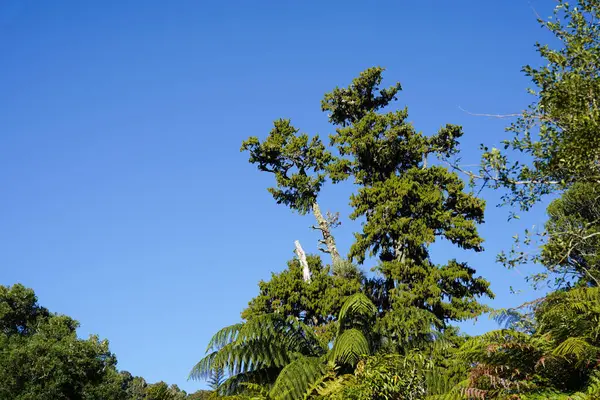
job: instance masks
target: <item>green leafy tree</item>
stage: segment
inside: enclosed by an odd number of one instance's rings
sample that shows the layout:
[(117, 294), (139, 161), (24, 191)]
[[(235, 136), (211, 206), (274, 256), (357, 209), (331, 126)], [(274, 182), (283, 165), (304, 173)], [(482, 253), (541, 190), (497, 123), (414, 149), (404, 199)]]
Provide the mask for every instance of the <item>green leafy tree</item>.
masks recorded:
[[(275, 174), (276, 186), (269, 189), (276, 200), (302, 213), (315, 210), (328, 252), (332, 254), (334, 274), (315, 257), (308, 257), (311, 281), (304, 282), (299, 260), (291, 261), (287, 270), (273, 275), (271, 281), (260, 283), (260, 293), (241, 315), (248, 321), (218, 333), (209, 347), (210, 354), (197, 365), (192, 375), (199, 378), (218, 366), (226, 365), (230, 373), (231, 393), (239, 393), (252, 386), (258, 394), (266, 387), (270, 397), (292, 392), (299, 396), (312, 381), (312, 394), (322, 396), (325, 391), (334, 392), (332, 387), (356, 385), (358, 377), (352, 373), (363, 357), (376, 351), (409, 352), (415, 360), (420, 357), (442, 359), (440, 347), (456, 347), (458, 335), (447, 323), (475, 317), (487, 309), (477, 301), (482, 296), (492, 296), (487, 281), (475, 276), (475, 270), (462, 262), (450, 260), (444, 265), (433, 264), (429, 252), (430, 245), (442, 238), (466, 250), (482, 251), (482, 241), (475, 226), (483, 221), (484, 202), (465, 191), (465, 185), (458, 175), (428, 161), (431, 156), (449, 157), (458, 151), (458, 139), (462, 134), (460, 127), (448, 125), (432, 136), (423, 135), (407, 122), (407, 109), (383, 112), (396, 98), (400, 84), (381, 90), (383, 68), (371, 68), (361, 73), (348, 88), (337, 88), (325, 95), (322, 107), (337, 128), (329, 149), (318, 139), (302, 134), (286, 120), (278, 120), (264, 142), (254, 137), (243, 143), (242, 149), (250, 152), (250, 162), (257, 164), (259, 169)], [(321, 224), (316, 198), (328, 175), (333, 183), (352, 178), (359, 191), (351, 197), (352, 218), (365, 220), (350, 251), (350, 260), (341, 260), (328, 241), (332, 220)], [(369, 323), (348, 319), (342, 301), (346, 295), (360, 290), (351, 303), (365, 298), (371, 306)], [(316, 347), (292, 348), (275, 337), (295, 337), (287, 329), (299, 323), (304, 336), (313, 334)], [(363, 264), (370, 257), (377, 257), (379, 276), (366, 278), (355, 268), (339, 268), (353, 260)], [(261, 331), (267, 326), (284, 326), (284, 330), (268, 334)], [(268, 338), (270, 352), (255, 352), (262, 344)], [(324, 356), (336, 367), (322, 369)], [(437, 372), (447, 368), (443, 361)], [(304, 378), (288, 380), (291, 375)], [(258, 337), (248, 332), (262, 332)], [(252, 337), (251, 342), (240, 338)]]
[[(599, 64), (600, 48), (600, 28), (597, 22), (600, 17), (600, 2), (596, 0), (579, 0), (572, 3), (559, 0), (553, 16), (547, 20), (539, 19), (540, 24), (556, 38), (560, 44), (554, 48), (537, 42), (536, 49), (546, 64), (540, 67), (524, 66), (524, 73), (531, 78), (535, 88), (529, 91), (537, 98), (529, 108), (518, 114), (505, 116), (518, 118), (508, 129), (513, 136), (503, 142), (503, 148), (485, 148), (480, 174), (469, 172), (470, 177), (483, 179), (491, 186), (508, 188), (507, 202), (518, 205), (523, 209), (530, 209), (542, 196), (563, 190), (578, 182), (600, 182), (600, 139), (597, 134), (600, 121), (600, 108), (597, 100), (600, 95)], [(515, 152), (523, 156), (514, 158)]]
[(140, 377), (135, 377), (130, 373), (126, 371), (120, 373), (123, 377), (124, 388), (126, 393), (126, 398), (129, 400), (144, 400), (146, 395), (146, 389), (148, 385), (144, 378)]
[[(600, 12), (600, 2), (596, 0), (581, 0), (570, 3), (558, 0), (553, 16), (546, 20), (539, 18), (539, 23), (556, 38), (556, 45), (536, 44), (536, 48), (544, 63), (541, 67), (524, 66), (524, 73), (531, 78), (534, 88), (530, 91), (536, 100), (522, 113), (503, 115), (516, 119), (507, 130), (510, 134), (501, 148), (482, 146), (484, 150), (480, 172), (466, 171), (459, 164), (459, 160), (451, 162), (454, 167), (468, 174), (474, 182), (482, 179), (484, 186), (508, 189), (503, 198), (506, 204), (517, 206), (522, 210), (530, 210), (543, 196), (559, 194), (576, 186), (571, 193), (580, 192), (585, 183), (589, 189), (600, 183), (600, 141), (597, 132), (600, 121), (600, 111), (597, 100), (600, 93), (600, 62), (600, 29), (597, 23)], [(562, 223), (561, 229), (569, 229), (565, 231), (526, 230), (524, 235), (515, 235), (515, 244), (510, 250), (499, 255), (498, 260), (510, 269), (520, 264), (541, 263), (547, 268), (546, 272), (527, 277), (536, 286), (549, 283), (560, 287), (568, 282), (565, 275), (572, 275), (574, 263), (579, 263), (576, 247), (584, 241), (588, 244), (594, 241), (581, 235), (583, 227), (575, 225), (570, 226), (555, 219), (546, 226), (552, 230), (553, 223)], [(546, 248), (543, 255), (537, 250), (541, 247)], [(587, 280), (598, 279), (588, 274)], [(580, 265), (579, 272), (588, 267)], [(546, 243), (551, 236), (554, 243)]]
[(125, 399), (121, 384), (122, 379), (115, 369), (116, 359), (108, 348), (108, 342), (92, 335), (88, 340), (80, 340), (75, 333), (78, 323), (69, 317), (52, 314), (37, 304), (37, 299), (33, 291), (18, 284), (11, 287), (0, 286), (0, 325), (3, 329), (0, 333), (0, 398), (19, 400), (96, 399)]
[(475, 270), (462, 261), (450, 260), (446, 265), (435, 265), (430, 259), (429, 246), (439, 238), (443, 238), (464, 249), (481, 251), (483, 241), (477, 232), (476, 224), (483, 221), (484, 201), (464, 191), (464, 183), (457, 175), (438, 165), (428, 165), (428, 157), (434, 155), (446, 157), (457, 152), (459, 137), (463, 134), (459, 126), (446, 125), (436, 135), (426, 136), (418, 132), (406, 121), (408, 114), (406, 109), (383, 113), (379, 112), (392, 102), (401, 88), (399, 84), (381, 90), (379, 86), (382, 81), (383, 68), (371, 68), (361, 73), (348, 88), (338, 88), (325, 95), (322, 105), (323, 110), (329, 112), (330, 121), (338, 127), (330, 140), (340, 154), (329, 166), (331, 177), (335, 182), (352, 177), (359, 188), (350, 203), (354, 209), (351, 219), (364, 218), (363, 231), (356, 234), (356, 242), (351, 246), (350, 256), (362, 264), (368, 256), (377, 256), (380, 261), (378, 269), (383, 274), (385, 287), (377, 290), (389, 295), (388, 307), (380, 325), (398, 341), (402, 342), (429, 333), (432, 327), (444, 330), (448, 321), (458, 321), (477, 316), (487, 309), (476, 300), (482, 295), (492, 296), (488, 282), (475, 276)]
[(84, 340), (77, 337), (78, 322), (66, 316), (54, 314), (38, 304), (34, 291), (19, 284), (10, 287), (0, 286), (0, 399), (23, 400), (175, 400), (187, 398), (186, 394), (174, 385), (170, 387), (163, 383), (148, 385), (143, 378), (134, 376), (126, 371), (119, 372), (116, 367), (117, 359), (110, 351), (106, 340), (100, 340), (95, 334)]
[(325, 343), (332, 340), (337, 329), (335, 324), (336, 318), (345, 299), (350, 295), (359, 291), (361, 287), (362, 277), (357, 271), (354, 275), (346, 274), (331, 275), (330, 268), (323, 265), (320, 257), (308, 255), (307, 260), (311, 273), (311, 282), (305, 282), (302, 273), (302, 267), (297, 259), (288, 262), (288, 268), (280, 273), (272, 274), (271, 280), (259, 282), (259, 295), (250, 301), (248, 308), (242, 312), (242, 318), (247, 319), (266, 314), (275, 313), (296, 318), (315, 330), (317, 334)]
[[(562, 194), (548, 206), (548, 220), (542, 232), (527, 232), (523, 241), (516, 236), (516, 246), (507, 254), (501, 254), (498, 259), (510, 267), (523, 263), (536, 262), (546, 268), (544, 272), (530, 277), (535, 284), (554, 281), (556, 291), (518, 310), (504, 310), (500, 315), (509, 325), (507, 329), (488, 333), (467, 342), (461, 352), (464, 359), (475, 364), (470, 374), (468, 387), (462, 393), (483, 398), (560, 399), (595, 399), (600, 397), (600, 374), (598, 370), (599, 343), (597, 330), (599, 318), (598, 265), (599, 191), (600, 175), (598, 125), (600, 116), (597, 102), (600, 86), (599, 80), (600, 30), (597, 20), (600, 15), (600, 2), (593, 0), (579, 0), (572, 4), (559, 0), (552, 19), (538, 21), (558, 39), (558, 47), (537, 44), (537, 49), (546, 64), (538, 68), (527, 66), (523, 69), (538, 89), (532, 92), (537, 100), (518, 117), (508, 130), (513, 136), (504, 142), (504, 149), (485, 149), (480, 174), (470, 173), (472, 178), (481, 178), (495, 188), (507, 187), (506, 202), (526, 210), (533, 208), (544, 195)], [(515, 151), (527, 157), (514, 157)]]
[(15, 336), (13, 335), (27, 336), (32, 334), (37, 329), (37, 324), (48, 318), (50, 314), (48, 310), (42, 307), (37, 304), (37, 298), (33, 290), (26, 288), (23, 285), (17, 284), (10, 287), (0, 286), (0, 331), (6, 335)]
[(249, 393), (258, 389), (267, 397), (273, 399), (294, 399), (301, 398), (310, 391), (317, 381), (325, 375), (333, 367), (351, 371), (362, 356), (367, 355), (374, 351), (377, 345), (370, 331), (376, 312), (375, 306), (365, 295), (358, 293), (347, 299), (340, 311), (337, 336), (331, 349), (316, 336), (310, 327), (293, 317), (286, 317), (280, 314), (265, 314), (251, 319), (246, 322), (224, 328), (213, 336), (207, 350), (208, 355), (193, 368), (189, 377), (205, 379), (210, 377), (213, 372), (221, 368), (226, 370), (229, 377), (221, 386), (220, 394), (229, 395)]
[(290, 120), (281, 119), (274, 122), (274, 127), (266, 139), (262, 142), (256, 137), (251, 137), (242, 144), (241, 150), (250, 152), (250, 162), (257, 165), (259, 170), (272, 173), (275, 177), (276, 185), (268, 189), (278, 203), (286, 205), (303, 215), (312, 210), (318, 224), (314, 228), (320, 231), (323, 238), (321, 242), (326, 246), (323, 250), (331, 255), (334, 266), (340, 262), (341, 258), (332, 233), (332, 228), (337, 225), (337, 216), (323, 216), (317, 201), (317, 197), (326, 178), (326, 170), (333, 157), (316, 135), (312, 139), (306, 134), (299, 134), (299, 130), (291, 125)]
[(558, 199), (552, 202), (548, 208), (549, 219), (545, 226), (545, 233), (547, 240), (542, 249), (539, 262), (546, 267), (548, 272), (556, 277), (558, 286), (573, 282), (578, 285), (588, 285), (599, 286), (600, 282), (600, 184), (590, 183), (576, 183)]
[(157, 383), (149, 385), (146, 390), (146, 400), (181, 400), (186, 399), (187, 396), (185, 392), (180, 390), (175, 384), (170, 386), (166, 383), (161, 381)]

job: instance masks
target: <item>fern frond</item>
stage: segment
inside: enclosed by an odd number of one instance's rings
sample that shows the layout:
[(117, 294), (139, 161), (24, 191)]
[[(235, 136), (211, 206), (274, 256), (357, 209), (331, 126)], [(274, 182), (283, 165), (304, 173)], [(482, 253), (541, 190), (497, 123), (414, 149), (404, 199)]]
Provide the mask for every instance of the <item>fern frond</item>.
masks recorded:
[(219, 390), (220, 395), (231, 396), (237, 393), (243, 392), (246, 387), (250, 384), (254, 384), (267, 385), (268, 388), (270, 382), (274, 382), (279, 372), (279, 369), (262, 369), (260, 370), (241, 373), (231, 376), (222, 384)]
[(196, 380), (207, 379), (210, 375), (213, 370), (214, 360), (218, 352), (214, 351), (203, 358), (193, 367), (187, 379)]
[(598, 354), (599, 350), (598, 348), (588, 343), (585, 338), (577, 337), (570, 337), (565, 340), (556, 347), (553, 352), (553, 355), (573, 360), (578, 365), (585, 361), (592, 359)]
[(276, 400), (292, 400), (301, 399), (315, 381), (325, 373), (325, 366), (321, 357), (301, 357), (290, 363), (282, 369), (273, 386), (268, 396)]
[(352, 325), (356, 319), (368, 320), (374, 317), (377, 313), (377, 309), (370, 299), (362, 293), (356, 293), (348, 298), (344, 303), (339, 312), (338, 319), (341, 328), (345, 326)]
[(313, 356), (320, 356), (326, 353), (327, 350), (323, 347), (319, 338), (316, 334), (314, 329), (310, 327), (303, 322), (293, 317), (288, 317), (286, 321), (287, 323), (287, 330), (285, 331), (283, 336), (286, 340), (288, 348), (293, 349), (301, 354)]
[(362, 332), (356, 329), (350, 329), (343, 332), (336, 340), (330, 354), (330, 359), (339, 364), (344, 364), (354, 366), (356, 365), (360, 358), (370, 353), (370, 348), (368, 340)]
[(216, 333), (210, 340), (206, 350), (206, 353), (217, 350), (236, 339), (237, 335), (243, 326), (243, 323), (238, 323), (233, 325), (223, 328)]

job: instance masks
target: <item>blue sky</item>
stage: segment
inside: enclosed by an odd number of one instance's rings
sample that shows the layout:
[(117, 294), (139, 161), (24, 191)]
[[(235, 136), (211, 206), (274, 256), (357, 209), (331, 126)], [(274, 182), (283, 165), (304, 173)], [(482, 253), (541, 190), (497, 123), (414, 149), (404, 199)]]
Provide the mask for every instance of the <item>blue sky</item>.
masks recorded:
[[(257, 282), (282, 269), (293, 254), (293, 242), (298, 238), (308, 252), (315, 252), (317, 235), (308, 228), (313, 222), (275, 204), (266, 190), (273, 177), (258, 172), (239, 151), (241, 141), (251, 135), (266, 136), (273, 120), (284, 116), (304, 131), (325, 136), (332, 131), (318, 103), (326, 91), (346, 84), (363, 69), (377, 65), (385, 66), (387, 83), (400, 81), (404, 88), (398, 103), (407, 106), (416, 128), (430, 134), (446, 123), (463, 124), (466, 133), (462, 142), (464, 163), (478, 162), (478, 143), (498, 144), (508, 121), (470, 116), (458, 107), (474, 112), (507, 113), (520, 110), (531, 100), (525, 91), (530, 81), (519, 71), (524, 64), (539, 62), (532, 44), (548, 38), (536, 23), (532, 6), (543, 16), (551, 14), (553, 0), (470, 1), (204, 1), (68, 1), (0, 0), (0, 183), (0, 284), (9, 285), (19, 282), (35, 289), (42, 305), (80, 320), (82, 338), (93, 332), (109, 340), (122, 368), (151, 381), (165, 380), (192, 392), (204, 384), (185, 381), (190, 368), (201, 358), (210, 336), (221, 327), (239, 321), (239, 313), (257, 292)], [(493, 261), (497, 252), (511, 245), (511, 236), (525, 226), (543, 223), (543, 212), (530, 213), (518, 223), (506, 223), (508, 209), (496, 208), (497, 193), (483, 192), (489, 206), (481, 232), (486, 240), (485, 254), (458, 253), (444, 243), (434, 248), (434, 258), (442, 261), (453, 253), (474, 265), (490, 281), (498, 297), (490, 304), (507, 307), (536, 296), (522, 280), (526, 271), (508, 271)], [(335, 233), (341, 249), (347, 251), (357, 224), (347, 221), (350, 186), (324, 187), (321, 208), (341, 212), (344, 224)], [(473, 334), (496, 327), (493, 322), (483, 319), (463, 326)], [(509, 286), (524, 290), (521, 296), (510, 295)]]

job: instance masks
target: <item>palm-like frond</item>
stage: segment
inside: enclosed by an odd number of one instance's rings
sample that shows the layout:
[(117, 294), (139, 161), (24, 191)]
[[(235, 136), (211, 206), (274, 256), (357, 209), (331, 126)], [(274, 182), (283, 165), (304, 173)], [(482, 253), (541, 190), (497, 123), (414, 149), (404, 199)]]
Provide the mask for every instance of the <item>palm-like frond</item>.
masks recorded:
[(600, 352), (599, 348), (588, 343), (585, 338), (579, 337), (569, 337), (561, 343), (553, 350), (552, 354), (561, 357), (574, 361), (577, 365), (581, 365), (583, 362), (595, 359)]
[(218, 353), (218, 351), (214, 351), (207, 355), (198, 362), (192, 369), (187, 379), (208, 379), (213, 369), (214, 360)]
[(370, 353), (370, 347), (369, 342), (363, 333), (357, 329), (349, 329), (341, 333), (336, 340), (330, 354), (330, 359), (338, 364), (355, 366), (361, 358)]
[(325, 371), (325, 366), (322, 359), (318, 357), (300, 357), (287, 365), (281, 371), (269, 393), (270, 397), (276, 400), (294, 400), (302, 398), (307, 391), (315, 381), (323, 375)]
[(206, 353), (217, 350), (236, 339), (237, 335), (242, 328), (244, 324), (238, 323), (223, 328), (216, 333), (210, 340), (206, 350)]
[[(327, 350), (311, 328), (297, 319), (277, 314), (264, 314), (252, 318), (245, 323), (237, 324), (222, 329), (211, 339), (207, 350), (208, 354), (194, 366), (190, 374), (191, 379), (208, 379), (214, 371), (225, 369), (229, 378), (220, 386), (220, 392), (224, 394), (240, 393), (251, 385), (259, 384), (270, 389), (269, 397), (283, 400), (300, 398), (309, 391), (314, 391), (314, 384), (325, 374)], [(340, 311), (338, 335), (331, 350), (329, 359), (338, 364), (352, 367), (356, 365), (360, 358), (370, 353), (369, 331), (377, 310), (371, 301), (364, 295), (359, 293), (348, 298)]]
[(240, 373), (230, 376), (221, 386), (219, 390), (219, 394), (229, 396), (246, 391), (253, 391), (254, 385), (265, 386), (265, 382), (273, 382), (276, 378), (279, 372), (279, 369), (273, 368), (266, 368), (260, 370)]
[(338, 318), (340, 329), (350, 326), (356, 326), (357, 323), (362, 323), (370, 321), (375, 317), (377, 310), (375, 306), (367, 296), (359, 292), (349, 297), (344, 303), (339, 313)]
[(539, 331), (551, 334), (557, 340), (561, 342), (570, 337), (579, 336), (584, 332), (589, 339), (596, 341), (600, 338), (600, 288), (596, 287), (588, 287), (586, 288), (577, 288), (566, 291), (556, 292), (550, 295), (540, 304), (536, 310), (536, 315), (539, 325)]
[(239, 374), (245, 374), (271, 368), (282, 368), (294, 360), (298, 355), (317, 356), (324, 354), (325, 350), (319, 343), (318, 339), (312, 330), (301, 322), (275, 314), (268, 314), (254, 318), (246, 323), (233, 325), (220, 330), (211, 340), (208, 348), (213, 351), (202, 359), (192, 370), (190, 374), (190, 379), (205, 379), (210, 377), (211, 372), (219, 368), (226, 369), (232, 382), (236, 381), (235, 376)]

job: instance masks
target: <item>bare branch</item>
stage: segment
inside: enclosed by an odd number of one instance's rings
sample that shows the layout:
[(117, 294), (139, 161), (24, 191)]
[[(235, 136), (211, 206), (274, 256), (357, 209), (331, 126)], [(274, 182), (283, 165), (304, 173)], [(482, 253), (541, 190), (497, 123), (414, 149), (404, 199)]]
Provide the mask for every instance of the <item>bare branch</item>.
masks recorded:
[(475, 116), (491, 117), (496, 118), (502, 118), (500, 119), (506, 118), (510, 118), (519, 117), (523, 116), (523, 113), (500, 114), (496, 114), (478, 113), (474, 113), (466, 110), (459, 106), (458, 108), (462, 111), (470, 115)]

